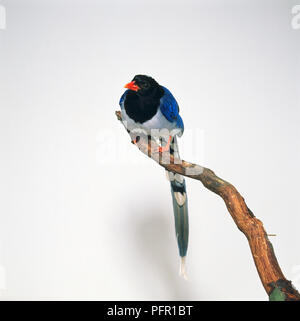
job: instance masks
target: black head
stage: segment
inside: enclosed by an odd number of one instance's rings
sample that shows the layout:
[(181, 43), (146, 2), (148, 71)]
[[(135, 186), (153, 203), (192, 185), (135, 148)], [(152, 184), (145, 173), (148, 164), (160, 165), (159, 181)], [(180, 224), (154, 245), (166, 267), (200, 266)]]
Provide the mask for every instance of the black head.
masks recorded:
[(131, 82), (125, 85), (125, 88), (127, 88), (134, 91), (140, 96), (151, 96), (161, 91), (161, 88), (159, 84), (152, 78), (148, 76), (144, 75), (136, 75)]

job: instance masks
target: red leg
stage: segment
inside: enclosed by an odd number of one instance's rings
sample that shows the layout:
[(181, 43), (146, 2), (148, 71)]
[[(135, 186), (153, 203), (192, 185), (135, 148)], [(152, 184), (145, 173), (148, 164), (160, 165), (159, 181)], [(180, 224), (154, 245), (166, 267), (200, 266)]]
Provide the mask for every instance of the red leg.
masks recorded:
[(169, 139), (166, 145), (162, 147), (159, 147), (159, 152), (162, 153), (168, 151), (169, 151), (171, 142), (172, 140), (172, 136), (169, 136)]
[(138, 141), (139, 143), (140, 137), (141, 136), (136, 136), (136, 138), (131, 141), (133, 144), (137, 145)]

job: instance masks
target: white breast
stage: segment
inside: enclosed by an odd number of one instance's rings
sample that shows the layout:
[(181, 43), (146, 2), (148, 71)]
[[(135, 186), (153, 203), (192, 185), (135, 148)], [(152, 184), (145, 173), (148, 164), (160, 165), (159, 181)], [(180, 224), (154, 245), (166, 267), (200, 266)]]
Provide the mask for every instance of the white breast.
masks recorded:
[[(158, 110), (156, 114), (151, 119), (147, 121), (142, 124), (134, 121), (128, 116), (124, 108), (123, 110), (122, 108), (122, 116), (123, 122), (126, 128), (130, 131), (142, 130), (144, 131), (146, 135), (159, 136), (163, 136), (168, 135), (167, 131), (170, 132), (175, 129), (177, 128), (176, 123), (177, 122), (172, 122), (172, 123), (167, 120), (161, 112), (160, 108), (158, 108)], [(163, 133), (166, 128), (166, 133)], [(174, 133), (174, 131), (172, 135), (173, 137)], [(181, 136), (179, 132), (179, 136)]]

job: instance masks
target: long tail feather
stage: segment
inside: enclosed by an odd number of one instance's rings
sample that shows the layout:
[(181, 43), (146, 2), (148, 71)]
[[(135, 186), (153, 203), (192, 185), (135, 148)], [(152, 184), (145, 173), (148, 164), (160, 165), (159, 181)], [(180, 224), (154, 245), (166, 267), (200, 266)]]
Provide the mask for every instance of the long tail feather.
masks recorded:
[[(188, 206), (186, 188), (184, 177), (181, 175), (177, 174), (167, 171), (167, 175), (169, 180), (171, 184), (171, 191), (173, 202), (173, 207), (175, 222), (175, 228), (180, 257), (181, 257), (180, 271), (180, 275), (187, 279), (185, 267), (185, 260), (187, 252), (188, 244), (189, 229), (188, 214)], [(177, 142), (176, 137), (174, 137), (171, 146), (170, 152), (175, 156), (179, 158), (179, 154)]]

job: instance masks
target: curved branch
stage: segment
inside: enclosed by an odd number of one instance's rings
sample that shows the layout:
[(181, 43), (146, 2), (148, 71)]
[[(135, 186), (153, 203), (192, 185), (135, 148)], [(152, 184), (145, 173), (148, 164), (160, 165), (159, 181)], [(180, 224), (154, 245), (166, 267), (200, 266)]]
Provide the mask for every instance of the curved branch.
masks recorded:
[[(270, 300), (283, 300), (287, 301), (294, 300), (300, 300), (300, 294), (292, 285), (290, 281), (286, 279), (282, 272), (277, 260), (271, 243), (261, 221), (257, 219), (247, 206), (244, 199), (233, 185), (220, 178), (210, 169), (175, 158), (168, 153), (153, 152), (158, 147), (154, 142), (148, 143), (147, 137), (141, 137), (137, 144), (140, 150), (145, 154), (153, 159), (166, 169), (193, 179), (199, 180), (206, 188), (220, 196), (223, 199), (230, 214), (238, 228), (246, 237), (249, 243), (253, 258), (262, 283), (268, 295)], [(121, 114), (118, 110), (116, 114), (119, 120), (122, 121)]]

